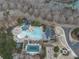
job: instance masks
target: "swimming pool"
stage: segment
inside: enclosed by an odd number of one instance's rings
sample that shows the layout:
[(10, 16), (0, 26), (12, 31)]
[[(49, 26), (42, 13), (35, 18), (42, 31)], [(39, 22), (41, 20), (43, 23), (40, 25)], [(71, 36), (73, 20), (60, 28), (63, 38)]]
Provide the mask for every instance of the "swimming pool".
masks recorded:
[(32, 55), (39, 54), (40, 53), (41, 47), (39, 44), (27, 44), (25, 48), (27, 54), (28, 53)]
[(29, 31), (28, 29), (25, 31), (21, 30), (23, 31), (18, 35), (17, 34), (18, 38), (22, 39), (23, 38), (26, 36), (29, 36), (27, 37), (31, 38), (35, 40), (39, 40), (43, 38), (42, 34), (43, 36), (43, 32), (41, 27), (40, 27), (34, 27), (33, 31)]
[(32, 45), (28, 45), (27, 50), (29, 52), (38, 52), (39, 50), (39, 46), (37, 44), (36, 46)]

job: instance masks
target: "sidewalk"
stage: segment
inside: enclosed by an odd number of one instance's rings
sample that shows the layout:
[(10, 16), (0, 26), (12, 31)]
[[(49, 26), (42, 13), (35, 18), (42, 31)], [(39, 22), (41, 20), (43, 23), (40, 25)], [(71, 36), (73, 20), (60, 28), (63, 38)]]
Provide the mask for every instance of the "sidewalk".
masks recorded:
[(54, 56), (54, 55), (53, 52), (54, 54), (52, 47), (46, 47), (46, 59), (55, 59)]

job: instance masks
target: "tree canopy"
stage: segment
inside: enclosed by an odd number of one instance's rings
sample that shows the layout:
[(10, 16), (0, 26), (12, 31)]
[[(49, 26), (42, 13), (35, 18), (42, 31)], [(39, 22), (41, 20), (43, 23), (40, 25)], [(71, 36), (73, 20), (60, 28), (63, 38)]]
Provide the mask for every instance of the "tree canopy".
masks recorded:
[(57, 52), (55, 53), (59, 52), (59, 47), (57, 46), (54, 47), (54, 52)]
[(2, 30), (0, 30), (0, 56), (4, 57), (2, 58), (5, 59), (12, 59), (12, 50), (16, 47), (16, 43), (13, 41), (13, 37), (11, 32), (9, 32), (7, 33), (6, 31)]
[(79, 57), (75, 57), (74, 59), (79, 59)]
[(31, 25), (34, 26), (40, 26), (41, 25), (40, 21), (36, 20), (32, 21)]

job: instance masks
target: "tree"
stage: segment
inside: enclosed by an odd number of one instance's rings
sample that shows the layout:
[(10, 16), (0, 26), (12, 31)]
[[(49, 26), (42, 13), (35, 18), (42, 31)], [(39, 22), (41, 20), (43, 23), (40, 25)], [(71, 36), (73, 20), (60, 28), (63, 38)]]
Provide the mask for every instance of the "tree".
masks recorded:
[(18, 25), (22, 25), (23, 23), (23, 19), (22, 18), (18, 18), (17, 23), (18, 21)]
[(75, 57), (74, 59), (79, 59), (79, 57)]
[(41, 24), (39, 21), (35, 20), (36, 21), (32, 21), (32, 25), (35, 26), (40, 26)]
[[(13, 37), (11, 32), (8, 33), (3, 30), (1, 31), (0, 32), (0, 54), (3, 58), (4, 59), (12, 59), (13, 58), (12, 55), (12, 50), (16, 47), (16, 43), (14, 42)], [(11, 34), (11, 35), (10, 36), (10, 34)]]
[(54, 47), (54, 52), (57, 52), (55, 53), (59, 52), (59, 47), (57, 46)]

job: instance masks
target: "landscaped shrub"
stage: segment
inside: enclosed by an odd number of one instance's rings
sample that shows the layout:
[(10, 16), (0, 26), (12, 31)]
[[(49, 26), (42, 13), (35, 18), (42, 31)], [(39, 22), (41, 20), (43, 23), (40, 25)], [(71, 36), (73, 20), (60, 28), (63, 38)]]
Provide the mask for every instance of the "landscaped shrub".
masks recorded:
[(74, 29), (71, 33), (71, 36), (75, 39), (79, 40), (79, 28)]
[(33, 20), (35, 21), (32, 21), (31, 25), (34, 26), (40, 26), (42, 24), (37, 20)]
[(79, 32), (79, 28), (77, 28), (73, 30), (72, 33), (78, 34), (77, 33)]
[(54, 47), (54, 52), (57, 52), (55, 53), (59, 52), (59, 47), (57, 46)]
[(79, 57), (75, 57), (74, 59), (79, 59)]
[(23, 19), (22, 18), (18, 18), (17, 23), (18, 21), (18, 25), (22, 25), (23, 23)]

